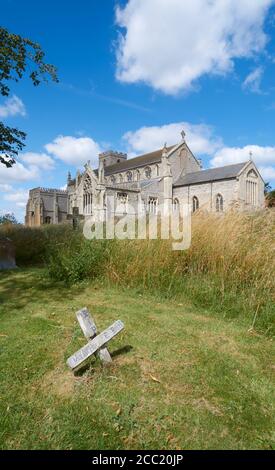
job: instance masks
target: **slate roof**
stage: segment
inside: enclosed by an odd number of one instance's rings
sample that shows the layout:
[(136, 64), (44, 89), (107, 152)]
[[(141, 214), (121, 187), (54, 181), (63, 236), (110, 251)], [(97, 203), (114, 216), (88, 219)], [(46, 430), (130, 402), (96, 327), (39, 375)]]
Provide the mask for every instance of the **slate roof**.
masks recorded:
[(215, 181), (221, 180), (232, 179), (236, 178), (240, 172), (248, 162), (241, 163), (235, 164), (216, 168), (198, 171), (181, 176), (173, 185), (175, 187), (185, 186)]
[[(112, 174), (118, 173), (122, 171), (139, 168), (153, 163), (157, 163), (161, 161), (161, 158), (163, 149), (159, 149), (159, 150), (142, 155), (128, 160), (122, 161), (113, 165), (107, 166), (105, 168), (105, 175), (108, 176)], [(168, 153), (176, 146), (171, 146), (167, 148)]]

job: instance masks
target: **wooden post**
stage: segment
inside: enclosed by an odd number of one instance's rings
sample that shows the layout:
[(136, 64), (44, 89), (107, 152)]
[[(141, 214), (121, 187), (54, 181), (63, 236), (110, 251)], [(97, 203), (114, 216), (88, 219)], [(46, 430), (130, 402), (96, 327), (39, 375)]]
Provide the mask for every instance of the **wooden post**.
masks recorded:
[(99, 350), (114, 337), (124, 328), (124, 324), (119, 320), (112, 325), (97, 336), (96, 336), (91, 340), (87, 344), (74, 354), (67, 360), (67, 365), (73, 370), (78, 369), (85, 361)]
[[(77, 318), (84, 335), (88, 341), (95, 337), (97, 333), (97, 329), (96, 325), (87, 308), (83, 308), (76, 313)], [(102, 362), (107, 364), (112, 362), (112, 359), (110, 354), (107, 348), (101, 348), (97, 353), (98, 356)]]

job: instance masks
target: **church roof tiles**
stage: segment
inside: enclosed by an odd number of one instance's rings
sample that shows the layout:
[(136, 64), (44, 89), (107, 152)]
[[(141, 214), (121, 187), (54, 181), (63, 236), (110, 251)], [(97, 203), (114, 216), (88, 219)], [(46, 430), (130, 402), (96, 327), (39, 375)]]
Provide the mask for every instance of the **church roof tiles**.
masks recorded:
[(248, 162), (244, 162), (242, 163), (234, 164), (212, 169), (203, 170), (187, 174), (180, 176), (178, 180), (174, 183), (174, 187), (186, 186), (203, 183), (222, 180), (229, 179), (233, 179), (237, 177), (240, 172)]
[[(127, 170), (137, 169), (153, 163), (157, 163), (161, 161), (161, 158), (163, 149), (159, 149), (159, 150), (142, 155), (128, 160), (122, 161), (113, 165), (107, 166), (105, 168), (105, 175), (107, 176)], [(176, 146), (167, 147), (167, 151), (169, 152)]]

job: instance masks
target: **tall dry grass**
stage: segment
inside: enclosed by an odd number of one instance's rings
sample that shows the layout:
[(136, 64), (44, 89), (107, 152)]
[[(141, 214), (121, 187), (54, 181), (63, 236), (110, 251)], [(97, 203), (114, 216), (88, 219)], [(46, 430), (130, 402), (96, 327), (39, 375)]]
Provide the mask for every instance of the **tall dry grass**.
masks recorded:
[(151, 240), (116, 241), (106, 267), (106, 276), (113, 282), (126, 286), (158, 291), (166, 296), (177, 297), (182, 294), (191, 298), (193, 302), (229, 317), (240, 316), (246, 317), (252, 326), (257, 325), (266, 330), (272, 328), (275, 314), (275, 212), (271, 210), (254, 214), (245, 214), (231, 211), (221, 216), (200, 212), (192, 217), (192, 243), (190, 249), (182, 252), (172, 252), (170, 241)]
[(143, 292), (147, 290), (161, 296), (178, 298), (187, 297), (195, 304), (216, 314), (231, 318), (238, 317), (245, 319), (249, 325), (262, 330), (271, 332), (274, 328), (275, 306), (275, 211), (271, 209), (254, 214), (231, 212), (221, 215), (198, 212), (192, 217), (192, 243), (189, 250), (174, 252), (170, 240), (107, 240), (103, 242), (85, 240), (81, 232), (74, 232), (69, 226), (55, 226), (38, 229), (27, 229), (23, 227), (13, 227), (3, 232), (14, 241), (17, 251), (17, 262), (33, 264), (44, 260), (48, 267), (48, 272), (53, 279), (71, 283), (87, 278), (101, 276), (106, 281)]
[(18, 265), (35, 265), (44, 264), (53, 248), (70, 242), (75, 235), (75, 233), (70, 225), (45, 225), (41, 227), (36, 227), (32, 228), (21, 225), (3, 224), (0, 227), (0, 237), (7, 237), (13, 241), (16, 252), (16, 261)]

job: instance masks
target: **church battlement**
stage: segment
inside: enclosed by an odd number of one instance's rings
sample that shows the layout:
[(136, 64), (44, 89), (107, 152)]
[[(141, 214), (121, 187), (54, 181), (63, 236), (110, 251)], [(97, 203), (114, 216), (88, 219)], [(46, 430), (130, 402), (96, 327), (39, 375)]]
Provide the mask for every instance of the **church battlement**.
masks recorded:
[(122, 161), (128, 160), (127, 159), (127, 153), (119, 152), (111, 150), (99, 154), (99, 160), (103, 162), (103, 164), (105, 167), (113, 165)]
[(67, 190), (51, 188), (39, 187), (36, 188), (30, 190), (31, 195), (32, 194), (36, 192), (53, 193), (63, 194), (67, 194)]

